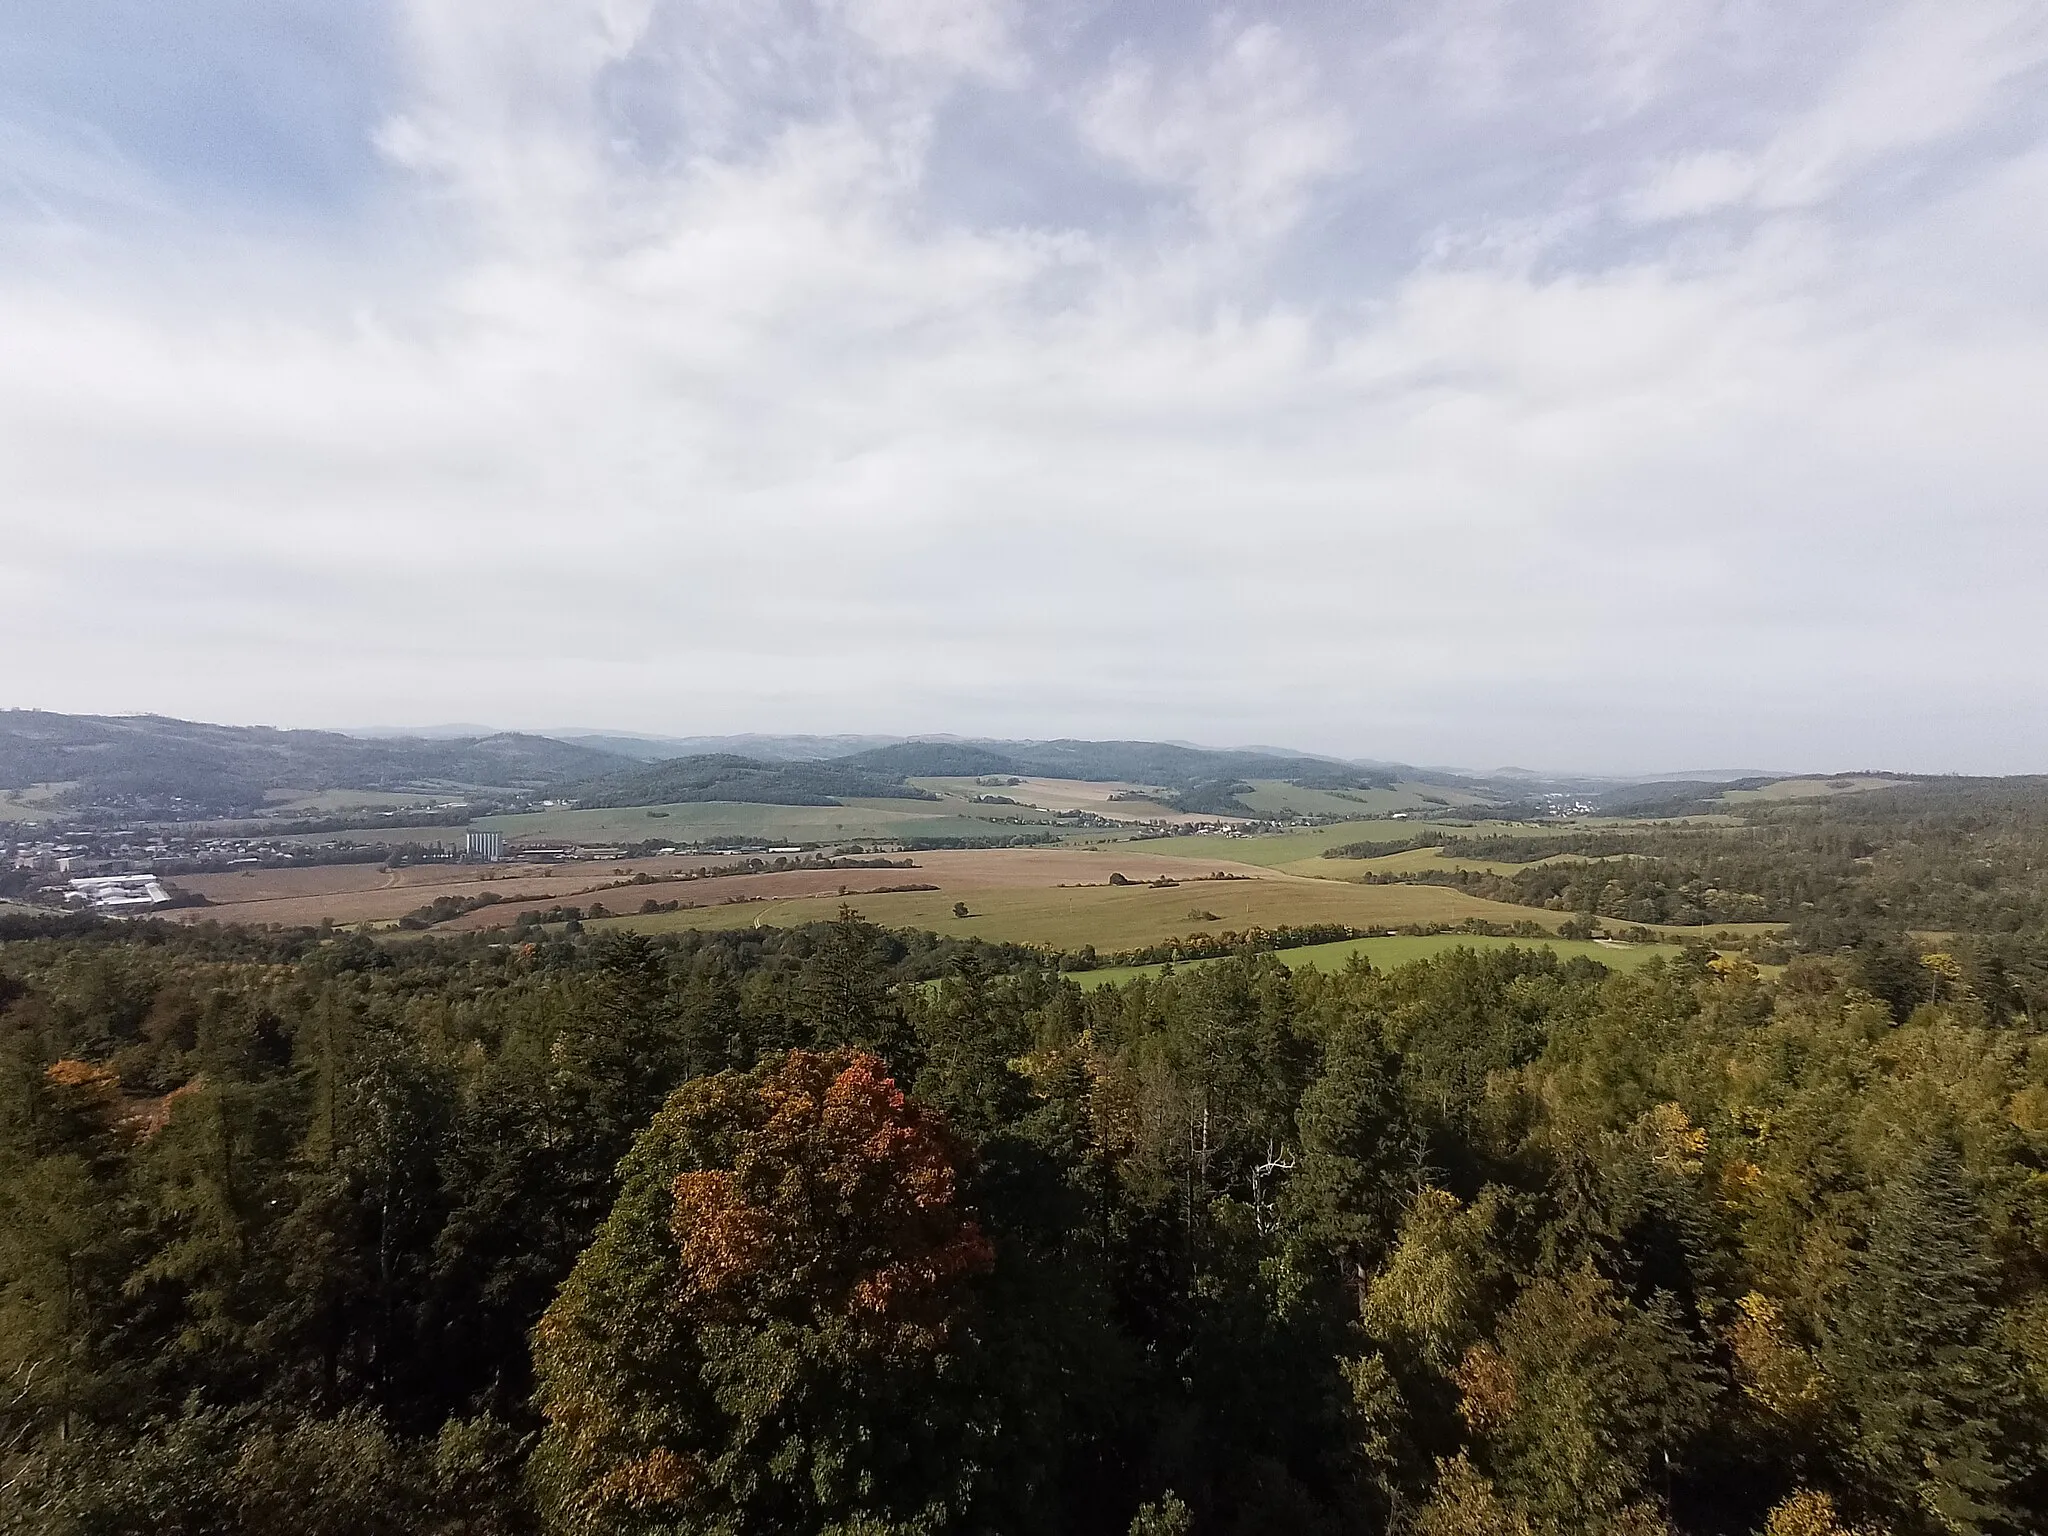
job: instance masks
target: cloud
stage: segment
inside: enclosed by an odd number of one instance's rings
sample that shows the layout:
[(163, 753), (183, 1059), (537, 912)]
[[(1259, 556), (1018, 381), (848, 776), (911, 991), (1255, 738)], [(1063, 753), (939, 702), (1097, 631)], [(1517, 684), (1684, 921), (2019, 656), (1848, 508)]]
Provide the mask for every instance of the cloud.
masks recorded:
[(1200, 216), (1217, 230), (1256, 238), (1277, 233), (1295, 220), (1315, 183), (1335, 175), (1344, 165), (1351, 137), (1341, 112), (1323, 91), (1307, 54), (1275, 26), (1261, 23), (1237, 28), (1223, 25), (1192, 66), (1168, 72), (1147, 58), (1125, 54), (1087, 99), (1082, 116), (1083, 135), (1097, 150), (1150, 180), (1183, 188)]
[[(359, 132), (384, 148), (378, 196), (315, 230), (66, 207), (96, 243), (91, 262), (0, 241), (0, 639), (23, 703), (298, 722), (467, 718), (681, 729), (863, 729), (1261, 739), (1410, 760), (1666, 767), (1716, 762), (2021, 768), (2048, 752), (2037, 621), (2048, 454), (2030, 417), (2048, 372), (2042, 131), (1985, 32), (1909, 11), (1828, 10), (1818, 34), (1708, 5), (1657, 18), (1619, 3), (1569, 27), (1476, 6), (1349, 21), (1289, 9), (1146, 34), (1125, 13), (887, 4), (417, 3), (394, 18), (393, 70)], [(968, 133), (990, 178), (1092, 161), (1106, 179), (1055, 217), (995, 220), (930, 169)], [(1949, 66), (1887, 141), (1870, 106), (1911, 41)], [(110, 112), (99, 142), (152, 188), (179, 185)], [(1670, 186), (1669, 208), (1753, 210), (1741, 226), (1640, 219), (1645, 185)], [(1819, 35), (1837, 39), (1818, 88), (1784, 56)], [(1744, 82), (1754, 141), (1729, 133), (1729, 80)], [(1885, 167), (1929, 144), (1945, 158), (1903, 184)]]
[(1769, 211), (1808, 207), (1834, 196), (1860, 171), (1890, 156), (1941, 144), (1994, 116), (2010, 87), (2048, 63), (2048, 17), (2036, 5), (1988, 0), (1981, 4), (1918, 3), (1889, 14), (1836, 72), (1821, 99), (1754, 151), (1710, 150), (1682, 154), (1663, 166), (1635, 200), (1635, 213), (1645, 219), (1689, 218), (1745, 204)]

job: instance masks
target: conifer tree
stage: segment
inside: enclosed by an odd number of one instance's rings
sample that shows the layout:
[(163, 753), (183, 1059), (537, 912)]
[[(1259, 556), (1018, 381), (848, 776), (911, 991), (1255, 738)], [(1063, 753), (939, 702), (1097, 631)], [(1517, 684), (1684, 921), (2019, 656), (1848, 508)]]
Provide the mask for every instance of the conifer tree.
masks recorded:
[(1837, 1307), (1823, 1360), (1846, 1410), (1848, 1457), (1874, 1492), (1890, 1501), (1909, 1528), (1973, 1534), (2002, 1529), (2010, 1515), (2004, 1495), (2027, 1465), (2017, 1431), (2019, 1366), (2002, 1342), (1985, 1221), (1970, 1188), (1958, 1149), (1950, 1139), (1936, 1136), (1917, 1148), (1883, 1189), (1872, 1236)]

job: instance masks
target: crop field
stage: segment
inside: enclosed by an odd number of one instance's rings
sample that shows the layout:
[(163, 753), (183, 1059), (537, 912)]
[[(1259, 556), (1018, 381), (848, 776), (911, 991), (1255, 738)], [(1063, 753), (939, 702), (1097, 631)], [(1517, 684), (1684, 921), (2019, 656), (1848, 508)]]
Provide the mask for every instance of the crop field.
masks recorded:
[(163, 915), (177, 921), (316, 926), (327, 920), (339, 925), (388, 923), (440, 897), (472, 898), (489, 892), (511, 903), (526, 897), (543, 905), (571, 902), (642, 873), (655, 877), (727, 861), (691, 856), (662, 859), (587, 862), (541, 866), (424, 864), (388, 870), (375, 863), (241, 871), (170, 877), (173, 886), (207, 897), (213, 906), (175, 909)]
[[(1286, 877), (1222, 880), (1183, 877), (1172, 887), (973, 888), (958, 882), (938, 891), (870, 895), (852, 903), (867, 919), (882, 925), (1068, 949), (1089, 945), (1108, 951), (1130, 949), (1196, 933), (1327, 922), (1368, 928), (1458, 922), (1474, 917), (1502, 923), (1525, 919), (1552, 926), (1565, 915), (1491, 902), (1454, 890), (1423, 886), (1362, 886)], [(842, 902), (835, 894), (609, 919), (605, 922), (648, 932), (761, 925), (790, 926), (833, 918)], [(965, 901), (971, 915), (956, 919), (952, 906)]]
[[(1146, 793), (1169, 794), (1165, 789), (1128, 782), (1072, 780), (1022, 776), (1017, 784), (995, 783), (984, 785), (972, 778), (916, 778), (909, 782), (945, 797), (946, 810), (972, 814), (1016, 813), (1021, 808), (1046, 812), (1079, 811), (1109, 819), (1137, 823), (1169, 823), (1215, 819), (1200, 814), (1177, 812), (1161, 802), (1147, 799), (1112, 799), (1113, 795)], [(973, 796), (998, 795), (1018, 802), (1016, 807), (974, 805)]]
[(1413, 835), (1415, 827), (1409, 823), (1380, 820), (1342, 823), (1298, 831), (1242, 836), (1195, 834), (1144, 840), (1130, 845), (1156, 856), (1206, 862), (1221, 858), (1275, 870), (1318, 857), (1325, 848), (1361, 841), (1399, 842)]
[(1399, 784), (1387, 789), (1323, 790), (1303, 787), (1277, 780), (1250, 780), (1251, 788), (1236, 797), (1260, 816), (1379, 816), (1401, 811), (1430, 811), (1486, 802), (1464, 791), (1430, 785)]
[[(1580, 940), (1507, 938), (1478, 935), (1448, 934), (1443, 935), (1376, 937), (1276, 951), (1274, 956), (1290, 969), (1309, 968), (1327, 971), (1341, 969), (1355, 956), (1361, 956), (1376, 969), (1385, 970), (1460, 948), (1484, 951), (1514, 948), (1548, 948), (1564, 959), (1587, 957), (1614, 969), (1633, 970), (1654, 959), (1683, 953), (1678, 945), (1656, 944), (1633, 945)], [(1124, 982), (1143, 976), (1156, 976), (1169, 967), (1152, 965), (1070, 973), (1069, 978), (1087, 989)], [(1177, 968), (1183, 970), (1216, 962), (1195, 960)]]
[(1468, 857), (1459, 854), (1455, 845), (1401, 850), (1393, 853), (1365, 859), (1330, 859), (1321, 857), (1285, 867), (1296, 873), (1315, 873), (1324, 878), (1360, 880), (1372, 874), (1408, 874), (1435, 871), (1472, 870), (1506, 876), (1564, 858), (1579, 857), (1571, 855), (1554, 855), (1549, 858), (1519, 863)]
[(464, 798), (460, 792), (386, 791), (351, 789), (313, 790), (279, 789), (266, 792), (265, 799), (267, 813), (272, 815), (313, 814), (326, 815), (358, 810), (375, 811), (442, 807)]
[[(1494, 902), (1453, 888), (1416, 884), (1363, 885), (1340, 879), (1312, 878), (1225, 857), (1263, 839), (1206, 838), (1131, 842), (1093, 847), (975, 848), (917, 853), (909, 867), (787, 870), (680, 877), (733, 864), (717, 854), (577, 862), (554, 865), (413, 865), (390, 871), (375, 863), (178, 876), (175, 885), (209, 898), (211, 906), (170, 911), (173, 920), (311, 926), (326, 922), (382, 929), (435, 900), (499, 899), (436, 925), (435, 933), (507, 928), (524, 912), (598, 905), (608, 914), (591, 920), (653, 932), (762, 925), (787, 926), (828, 919), (847, 901), (876, 923), (1063, 948), (1130, 949), (1189, 934), (1327, 922), (1362, 928), (1528, 920), (1552, 929), (1569, 914)], [(1206, 859), (1159, 851), (1169, 841), (1199, 842)], [(648, 901), (681, 904), (674, 912), (642, 913)], [(1699, 930), (1660, 929), (1666, 937), (1713, 937)], [(1762, 933), (1776, 925), (1756, 924), (1713, 931)], [(952, 912), (963, 901), (970, 911), (965, 919)]]
[(1543, 836), (1583, 831), (1586, 827), (1546, 823), (1429, 821), (1376, 819), (1339, 823), (1297, 831), (1243, 836), (1192, 835), (1146, 840), (1141, 844), (1149, 853), (1200, 860), (1221, 857), (1290, 873), (1324, 879), (1357, 878), (1347, 872), (1350, 861), (1323, 859), (1327, 849), (1358, 843), (1400, 844), (1425, 829), (1455, 838), (1492, 835)]
[(1908, 781), (1893, 779), (1845, 777), (1832, 779), (1803, 778), (1782, 780), (1751, 790), (1727, 790), (1719, 798), (1724, 802), (1733, 804), (1822, 798), (1895, 787)]
[(642, 807), (547, 811), (474, 819), (472, 827), (498, 831), (509, 837), (574, 840), (591, 843), (638, 842), (656, 837), (696, 843), (726, 837), (766, 838), (772, 842), (804, 843), (868, 839), (962, 837), (997, 838), (1013, 834), (1054, 830), (1047, 815), (1016, 807), (973, 807), (909, 800), (850, 800), (839, 806), (795, 806), (724, 802), (685, 803)]
[[(450, 823), (445, 825), (392, 827), (372, 826), (339, 832), (303, 833), (281, 832), (275, 839), (284, 846), (325, 847), (348, 845), (367, 847), (461, 845), (467, 826)], [(236, 822), (217, 824), (217, 830), (223, 833), (246, 833), (253, 824), (263, 828), (263, 835), (272, 835), (263, 823)]]
[[(762, 900), (802, 897), (861, 897), (886, 886), (925, 882), (959, 894), (1006, 888), (1065, 894), (1061, 887), (1105, 886), (1113, 871), (1140, 882), (1168, 875), (1185, 880), (1191, 875), (1185, 862), (1131, 854), (1047, 848), (945, 850), (914, 855), (915, 868), (797, 870), (677, 880), (679, 873), (731, 867), (735, 859), (714, 855), (570, 862), (552, 865), (411, 865), (390, 871), (375, 863), (227, 872), (174, 877), (174, 886), (207, 897), (213, 906), (169, 911), (172, 920), (315, 926), (321, 923), (385, 925), (437, 899), (496, 895), (500, 901), (436, 925), (437, 933), (507, 927), (523, 911), (596, 902), (618, 913), (634, 912), (648, 899), (711, 907), (744, 900), (754, 913)], [(1218, 863), (1216, 869), (1249, 876), (1263, 872)]]

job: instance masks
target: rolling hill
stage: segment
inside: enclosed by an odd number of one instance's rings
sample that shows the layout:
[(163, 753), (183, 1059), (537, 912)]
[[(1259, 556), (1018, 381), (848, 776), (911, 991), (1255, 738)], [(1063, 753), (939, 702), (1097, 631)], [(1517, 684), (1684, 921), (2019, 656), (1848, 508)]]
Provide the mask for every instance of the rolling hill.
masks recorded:
[(474, 787), (536, 789), (568, 779), (592, 778), (625, 765), (625, 758), (549, 738), (513, 733), (439, 740), (413, 738), (363, 739), (332, 732), (215, 725), (153, 716), (91, 716), (8, 709), (0, 712), (0, 792), (56, 785), (49, 803), (66, 812), (98, 811), (160, 819), (245, 814), (262, 807), (268, 791), (346, 789), (385, 791)]

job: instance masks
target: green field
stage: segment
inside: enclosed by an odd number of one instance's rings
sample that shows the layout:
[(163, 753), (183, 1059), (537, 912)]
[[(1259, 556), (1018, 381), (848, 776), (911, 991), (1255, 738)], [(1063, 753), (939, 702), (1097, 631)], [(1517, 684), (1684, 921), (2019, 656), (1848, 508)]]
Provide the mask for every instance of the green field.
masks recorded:
[[(1608, 945), (1588, 941), (1516, 939), (1457, 934), (1423, 936), (1374, 937), (1273, 952), (1288, 968), (1341, 969), (1354, 956), (1362, 956), (1377, 969), (1385, 970), (1459, 948), (1486, 950), (1542, 947), (1555, 951), (1561, 958), (1588, 957), (1615, 969), (1634, 969), (1660, 957), (1669, 957), (1682, 952), (1676, 944)], [(1121, 983), (1138, 977), (1157, 975), (1168, 967), (1153, 965), (1070, 973), (1068, 977), (1086, 989)], [(1214, 962), (1195, 960), (1178, 968), (1183, 969)]]
[(1393, 853), (1365, 859), (1315, 859), (1313, 871), (1307, 864), (1285, 866), (1295, 873), (1314, 873), (1324, 878), (1360, 880), (1372, 874), (1409, 874), (1432, 871), (1474, 870), (1508, 877), (1522, 870), (1577, 856), (1555, 855), (1545, 859), (1518, 863), (1461, 856), (1452, 846), (1400, 850)]
[(45, 820), (49, 814), (48, 808), (23, 802), (4, 792), (0, 792), (0, 823), (13, 823)]
[(1823, 798), (1895, 787), (1908, 781), (1894, 779), (1845, 777), (1833, 779), (1804, 778), (1780, 780), (1753, 790), (1727, 790), (1719, 797), (1724, 803), (1767, 802)]
[[(480, 817), (471, 822), (474, 827), (502, 832), (507, 837), (572, 840), (590, 843), (636, 842), (658, 837), (686, 844), (732, 836), (793, 843), (902, 838), (988, 838), (1055, 830), (1049, 816), (1007, 807), (987, 807), (988, 815), (947, 814), (929, 803), (911, 800), (850, 800), (839, 806), (792, 806), (726, 802), (686, 803), (644, 807), (543, 811), (529, 814)], [(1024, 818), (1022, 823), (995, 821), (998, 814)]]
[[(1475, 917), (1502, 924), (1527, 919), (1554, 926), (1564, 915), (1486, 901), (1455, 890), (1430, 886), (1365, 886), (1301, 879), (1208, 881), (1190, 878), (1173, 887), (964, 888), (851, 896), (844, 899), (878, 925), (1073, 950), (1088, 945), (1115, 953), (1189, 935), (1325, 922), (1372, 929), (1459, 922)], [(798, 925), (834, 918), (843, 900), (835, 895), (709, 906), (663, 914), (630, 915), (601, 921), (646, 932)], [(965, 920), (952, 915), (955, 902), (965, 901), (971, 912)]]
[(51, 783), (34, 785), (19, 791), (0, 791), (0, 823), (31, 821), (42, 823), (61, 814), (61, 808), (53, 803), (58, 795), (74, 787), (75, 783)]
[(1239, 793), (1236, 798), (1260, 816), (1380, 816), (1402, 811), (1427, 812), (1486, 802), (1466, 792), (1434, 785), (1398, 784), (1391, 788), (1332, 790), (1306, 788), (1279, 780), (1250, 780), (1251, 789)]
[(1236, 837), (1193, 835), (1144, 840), (1141, 845), (1148, 853), (1193, 860), (1243, 863), (1326, 879), (1357, 878), (1347, 872), (1352, 861), (1322, 859), (1325, 850), (1355, 843), (1399, 844), (1426, 830), (1454, 838), (1497, 835), (1521, 837), (1560, 836), (1585, 830), (1585, 826), (1546, 823), (1435, 821), (1377, 819), (1338, 823), (1304, 830)]
[[(1327, 848), (1361, 841), (1398, 842), (1412, 836), (1417, 828), (1414, 823), (1379, 820), (1342, 823), (1299, 831), (1248, 836), (1187, 835), (1137, 841), (1131, 844), (1147, 853), (1201, 862), (1246, 864), (1277, 869), (1319, 856)], [(1119, 839), (1103, 838), (1098, 846), (1115, 846)]]
[(464, 795), (458, 791), (400, 792), (348, 789), (309, 791), (286, 789), (266, 792), (266, 814), (278, 816), (297, 814), (330, 815), (346, 811), (426, 808), (464, 801)]

